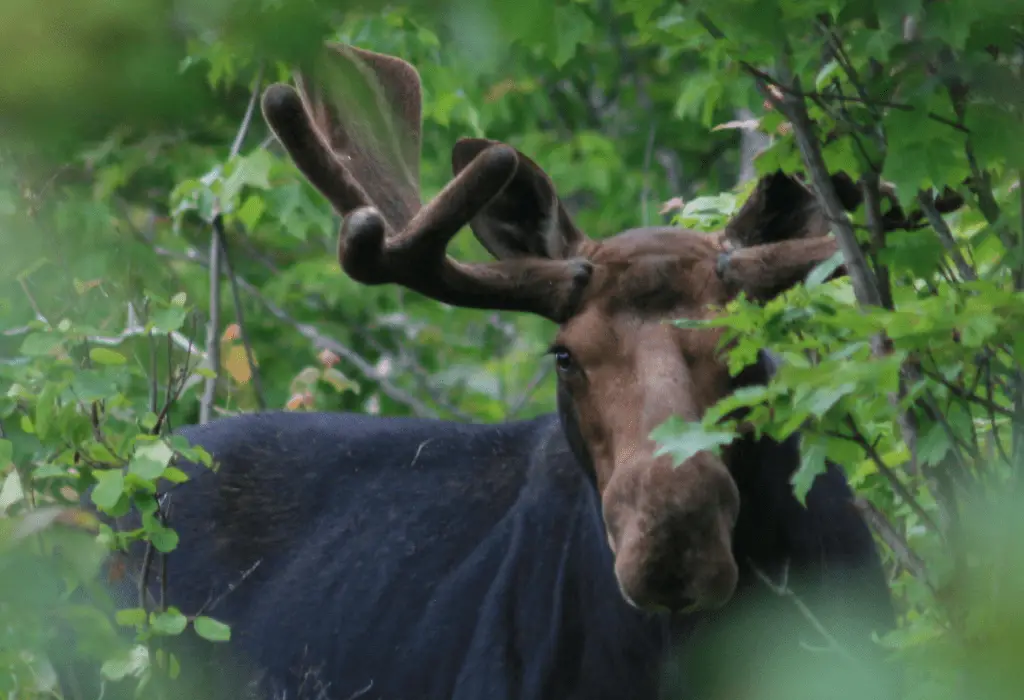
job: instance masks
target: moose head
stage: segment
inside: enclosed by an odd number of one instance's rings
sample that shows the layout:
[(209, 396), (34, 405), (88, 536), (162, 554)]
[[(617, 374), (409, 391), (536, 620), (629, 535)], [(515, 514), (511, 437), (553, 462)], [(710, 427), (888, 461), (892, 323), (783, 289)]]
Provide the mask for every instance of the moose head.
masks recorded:
[[(262, 101), (264, 117), (298, 168), (343, 217), (338, 246), (340, 266), (353, 279), (365, 285), (395, 284), (456, 307), (537, 313), (558, 325), (550, 350), (557, 372), (559, 414), (570, 445), (600, 493), (605, 529), (622, 595), (637, 608), (687, 610), (715, 608), (730, 600), (739, 579), (730, 541), (740, 506), (738, 489), (726, 462), (703, 451), (675, 469), (667, 456), (658, 456), (649, 432), (673, 414), (694, 422), (730, 389), (730, 377), (718, 347), (718, 332), (681, 328), (665, 321), (678, 318), (704, 318), (743, 291), (751, 299), (767, 300), (803, 280), (812, 268), (838, 250), (811, 192), (803, 184), (779, 172), (761, 179), (747, 202), (720, 233), (706, 234), (669, 227), (634, 228), (600, 240), (589, 238), (574, 223), (546, 173), (529, 158), (506, 144), (479, 138), (459, 139), (452, 152), (453, 179), (430, 203), (421, 204), (419, 185), (421, 86), (417, 70), (399, 58), (333, 44), (328, 54), (373, 99), (346, 103), (306, 77), (297, 78), (298, 89), (279, 83), (266, 88)], [(466, 225), (496, 261), (474, 264), (454, 260), (445, 253), (450, 240)]]

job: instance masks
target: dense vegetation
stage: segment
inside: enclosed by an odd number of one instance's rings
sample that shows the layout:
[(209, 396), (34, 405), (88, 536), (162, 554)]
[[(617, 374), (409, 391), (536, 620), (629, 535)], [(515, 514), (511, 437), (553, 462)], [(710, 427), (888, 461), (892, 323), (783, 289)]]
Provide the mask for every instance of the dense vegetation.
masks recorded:
[[(341, 274), (333, 254), (338, 221), (282, 154), (254, 108), (260, 88), (312, 60), (328, 37), (400, 56), (419, 66), (424, 86), (423, 191), (429, 197), (448, 180), (454, 139), (470, 134), (505, 140), (536, 159), (555, 181), (581, 227), (596, 238), (657, 220), (713, 231), (744, 201), (753, 172), (798, 171), (816, 188), (843, 251), (802, 286), (762, 308), (739, 299), (722, 318), (737, 368), (765, 343), (787, 362), (775, 383), (727, 399), (697, 427), (668, 422), (656, 436), (678, 458), (727, 443), (736, 429), (724, 416), (739, 405), (754, 407), (747, 420), (778, 437), (803, 428), (803, 462), (794, 485), (803, 494), (828, 457), (844, 465), (884, 552), (901, 613), (901, 629), (882, 641), (909, 671), (909, 697), (1018, 697), (1024, 682), (1018, 656), (1024, 644), (1024, 522), (1017, 507), (1024, 442), (1024, 137), (1024, 6), (1017, 0), (695, 0), (451, 1), (387, 6), (369, 2), (206, 2), (13, 0), (0, 8), (0, 43), (8, 48), (0, 120), (0, 545), (0, 697), (51, 697), (53, 663), (70, 654), (102, 664), (109, 676), (173, 672), (178, 662), (159, 653), (160, 636), (197, 633), (218, 643), (231, 634), (219, 621), (174, 610), (104, 609), (78, 604), (66, 592), (91, 583), (104, 551), (136, 537), (151, 542), (154, 560), (177, 544), (153, 497), (156, 478), (180, 479), (172, 460), (185, 447), (166, 435), (173, 427), (240, 411), (328, 409), (497, 421), (551, 409), (553, 384), (542, 354), (551, 328), (534, 318), (451, 309), (396, 289), (360, 287)], [(113, 514), (135, 507), (146, 513), (141, 531), (115, 533), (72, 507), (77, 492), (95, 483), (94, 504)], [(864, 203), (848, 217), (826, 175), (842, 170), (855, 182)], [(136, 627), (154, 663), (128, 655), (113, 633), (118, 625)], [(469, 260), (486, 255), (470, 235), (460, 235), (451, 252)], [(78, 649), (57, 645), (59, 622), (79, 632)], [(822, 283), (845, 260), (849, 278)], [(822, 654), (841, 654), (825, 635)]]

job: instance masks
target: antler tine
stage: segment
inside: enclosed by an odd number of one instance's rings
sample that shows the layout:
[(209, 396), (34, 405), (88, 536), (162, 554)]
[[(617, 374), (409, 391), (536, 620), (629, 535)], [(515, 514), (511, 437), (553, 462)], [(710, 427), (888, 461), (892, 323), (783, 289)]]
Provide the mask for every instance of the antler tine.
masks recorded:
[(284, 84), (273, 84), (264, 91), (261, 104), (264, 118), (293, 161), (306, 178), (329, 200), (339, 214), (344, 215), (358, 208), (371, 205), (371, 199), (360, 184), (339, 160), (324, 137), (314, 126), (305, 105), (296, 90)]
[(343, 224), (339, 245), (339, 256), (343, 269), (355, 280), (368, 285), (396, 283), (445, 303), (470, 308), (529, 311), (557, 321), (564, 315), (563, 302), (590, 272), (589, 266), (557, 260), (504, 261), (476, 264), (462, 263), (449, 257), (445, 251), (451, 239), (511, 182), (518, 166), (518, 155), (514, 148), (499, 144), (485, 149), (463, 170), (399, 233), (388, 236), (385, 219), (374, 207), (364, 207), (352, 213)]

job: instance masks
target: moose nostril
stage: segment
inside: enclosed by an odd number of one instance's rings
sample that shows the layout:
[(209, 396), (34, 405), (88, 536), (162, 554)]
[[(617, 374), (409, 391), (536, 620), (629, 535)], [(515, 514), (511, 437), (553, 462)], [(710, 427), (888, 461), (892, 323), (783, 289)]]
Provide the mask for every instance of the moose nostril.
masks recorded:
[(686, 612), (695, 608), (698, 601), (687, 593), (684, 585), (681, 580), (676, 586), (664, 589), (658, 589), (647, 587), (636, 590), (628, 590), (623, 587), (621, 589), (623, 596), (629, 604), (641, 610), (652, 612)]

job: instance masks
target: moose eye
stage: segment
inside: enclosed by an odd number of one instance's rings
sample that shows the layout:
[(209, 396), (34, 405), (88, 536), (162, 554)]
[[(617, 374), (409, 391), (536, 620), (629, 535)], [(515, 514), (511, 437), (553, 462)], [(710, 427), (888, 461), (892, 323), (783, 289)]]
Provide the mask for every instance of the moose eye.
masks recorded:
[(572, 371), (575, 367), (575, 362), (571, 353), (565, 347), (553, 347), (550, 353), (554, 355), (557, 370), (562, 373)]

